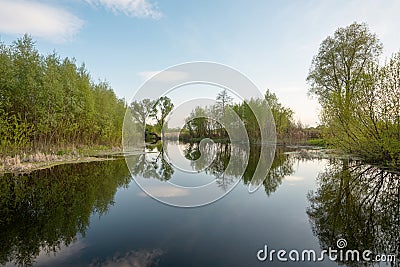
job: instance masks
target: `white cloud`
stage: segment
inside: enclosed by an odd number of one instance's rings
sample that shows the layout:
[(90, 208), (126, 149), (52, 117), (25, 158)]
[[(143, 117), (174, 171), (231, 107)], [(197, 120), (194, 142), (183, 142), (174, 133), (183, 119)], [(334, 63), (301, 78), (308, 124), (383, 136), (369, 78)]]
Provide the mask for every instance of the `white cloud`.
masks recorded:
[(181, 81), (187, 79), (189, 75), (185, 72), (179, 71), (142, 71), (144, 72), (139, 72), (138, 74), (144, 81), (150, 79), (160, 82), (168, 82)]
[(144, 81), (149, 79), (160, 72), (161, 71), (144, 71), (142, 72), (138, 72), (137, 75)]
[(0, 33), (13, 34), (18, 34), (18, 35), (27, 33), (33, 36), (40, 37), (57, 42), (63, 42), (70, 39), (80, 30), (83, 25), (83, 21), (67, 11), (61, 8), (47, 5), (47, 4), (31, 1), (9, 0), (2, 0), (0, 3)]
[(162, 13), (158, 9), (157, 5), (146, 0), (84, 0), (94, 6), (103, 6), (107, 9), (111, 10), (115, 13), (122, 13), (128, 16), (145, 18), (146, 17), (157, 19), (162, 18)]

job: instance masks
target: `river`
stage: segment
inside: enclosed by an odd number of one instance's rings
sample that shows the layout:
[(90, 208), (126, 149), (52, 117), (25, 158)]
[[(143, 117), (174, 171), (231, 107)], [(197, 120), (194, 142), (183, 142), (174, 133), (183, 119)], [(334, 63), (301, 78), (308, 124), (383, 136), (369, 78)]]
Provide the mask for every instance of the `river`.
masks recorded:
[[(39, 266), (268, 266), (370, 266), (374, 263), (368, 260), (380, 256), (388, 257), (380, 266), (399, 266), (398, 261), (390, 262), (393, 255), (399, 259), (400, 237), (400, 180), (397, 175), (353, 161), (310, 157), (293, 149), (277, 147), (270, 172), (257, 191), (250, 194), (248, 190), (257, 160), (259, 148), (255, 145), (248, 156), (248, 164), (243, 175), (237, 175), (234, 167), (228, 175), (222, 175), (231, 157), (231, 144), (211, 144), (215, 161), (204, 168), (204, 162), (197, 160), (200, 156), (199, 146), (195, 144), (175, 144), (181, 148), (188, 163), (187, 168), (193, 168), (193, 177), (181, 171), (181, 167), (168, 164), (159, 146), (149, 146), (146, 153), (129, 156), (129, 170), (123, 157), (110, 161), (63, 165), (18, 176), (8, 174), (0, 178), (0, 264), (7, 266), (33, 265)], [(216, 191), (228, 193), (215, 202), (195, 208), (176, 207), (161, 202), (147, 195), (137, 184), (138, 178), (150, 184), (177, 183), (183, 186), (207, 184), (214, 181)], [(153, 190), (152, 194), (166, 202), (174, 202), (174, 198), (184, 197), (183, 190), (167, 194)], [(356, 260), (340, 256), (340, 251), (345, 254), (347, 250), (358, 251), (361, 258), (363, 251), (371, 251), (369, 257)], [(326, 255), (320, 259), (321, 250), (337, 249), (337, 257), (331, 259)], [(309, 252), (315, 251), (315, 260)]]

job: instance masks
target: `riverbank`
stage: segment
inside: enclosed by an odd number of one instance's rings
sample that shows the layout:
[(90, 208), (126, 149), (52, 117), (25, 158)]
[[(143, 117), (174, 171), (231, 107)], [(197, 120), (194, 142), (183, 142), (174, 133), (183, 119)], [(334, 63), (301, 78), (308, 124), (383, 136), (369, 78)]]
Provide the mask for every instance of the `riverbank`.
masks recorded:
[(345, 160), (358, 162), (363, 165), (370, 165), (386, 171), (391, 173), (400, 174), (400, 170), (399, 166), (386, 165), (374, 162), (369, 162), (359, 156), (347, 153), (341, 152), (336, 149), (323, 148), (325, 147), (309, 146), (305, 145), (305, 146), (299, 145), (301, 146), (295, 145), (297, 146), (286, 146), (286, 147), (294, 149), (294, 151), (286, 152), (284, 153), (293, 155), (299, 159), (304, 159), (309, 160), (314, 159)]
[(285, 154), (291, 154), (298, 158), (310, 160), (313, 159), (324, 159), (357, 160), (362, 160), (362, 159), (354, 155), (346, 154), (336, 150), (314, 145), (288, 145), (285, 147), (293, 149), (295, 151), (285, 152)]
[(116, 156), (122, 154), (122, 149), (118, 148), (106, 149), (91, 149), (87, 148), (77, 150), (73, 149), (64, 151), (61, 153), (44, 153), (40, 152), (31, 154), (25, 154), (10, 156), (4, 156), (0, 157), (0, 175), (7, 173), (12, 173), (17, 174), (28, 173), (37, 170), (49, 168), (59, 165), (66, 164), (70, 164), (99, 161), (110, 160), (114, 160)]

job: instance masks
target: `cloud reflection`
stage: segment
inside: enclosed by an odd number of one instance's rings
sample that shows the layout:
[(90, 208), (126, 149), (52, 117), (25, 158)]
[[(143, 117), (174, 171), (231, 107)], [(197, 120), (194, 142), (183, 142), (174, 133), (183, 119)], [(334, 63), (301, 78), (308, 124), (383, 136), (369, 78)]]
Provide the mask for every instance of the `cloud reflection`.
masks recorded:
[(159, 249), (154, 249), (149, 251), (147, 250), (133, 250), (129, 251), (124, 254), (117, 252), (111, 258), (107, 258), (103, 261), (96, 259), (88, 266), (92, 267), (96, 267), (98, 266), (105, 267), (145, 267), (158, 264), (159, 257), (165, 253)]
[[(163, 198), (170, 197), (178, 197), (185, 196), (189, 194), (189, 191), (183, 188), (172, 187), (168, 186), (149, 186), (147, 187), (146, 188), (146, 192), (150, 195), (156, 197), (165, 197)], [(141, 196), (147, 196), (147, 194), (142, 191), (138, 194)]]
[(283, 178), (286, 179), (284, 180), (291, 182), (295, 182), (300, 181), (305, 179), (303, 177), (295, 176), (287, 176)]

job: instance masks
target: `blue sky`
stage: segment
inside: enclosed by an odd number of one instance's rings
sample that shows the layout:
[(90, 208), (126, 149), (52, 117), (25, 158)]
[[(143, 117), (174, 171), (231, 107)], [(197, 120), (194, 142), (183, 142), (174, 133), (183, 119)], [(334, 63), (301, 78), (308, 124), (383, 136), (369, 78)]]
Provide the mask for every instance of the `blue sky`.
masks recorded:
[(277, 94), (282, 103), (295, 111), (295, 118), (309, 125), (317, 125), (319, 108), (317, 101), (307, 96), (307, 85), (305, 81), (312, 58), (317, 52), (320, 42), (339, 27), (347, 26), (354, 21), (367, 23), (372, 31), (376, 33), (383, 43), (386, 58), (400, 49), (400, 36), (398, 32), (400, 28), (400, 1), (273, 1), (181, 0), (97, 0), (39, 1), (0, 0), (0, 39), (7, 44), (26, 33), (31, 34), (36, 41), (39, 51), (46, 54), (55, 50), (62, 56), (76, 57), (78, 63), (84, 61), (94, 80), (103, 79), (108, 80), (118, 96), (130, 99), (139, 86), (153, 73), (183, 62), (196, 61), (213, 61), (231, 66), (248, 76), (263, 92), (268, 88)]

